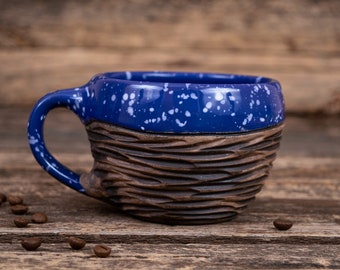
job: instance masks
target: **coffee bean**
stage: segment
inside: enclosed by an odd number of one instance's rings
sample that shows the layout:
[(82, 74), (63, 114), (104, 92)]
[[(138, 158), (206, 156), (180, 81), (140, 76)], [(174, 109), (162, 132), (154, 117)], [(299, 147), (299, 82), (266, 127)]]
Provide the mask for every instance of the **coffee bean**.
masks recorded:
[(11, 206), (11, 210), (13, 214), (18, 215), (22, 215), (27, 213), (28, 211), (28, 207), (26, 205), (19, 204)]
[(273, 223), (276, 229), (281, 230), (289, 230), (293, 225), (292, 221), (285, 219), (275, 219)]
[(7, 201), (8, 201), (10, 205), (14, 205), (21, 204), (23, 203), (23, 199), (19, 196), (12, 195), (8, 195), (7, 197)]
[(29, 223), (29, 219), (22, 217), (16, 217), (14, 220), (14, 224), (18, 227), (20, 228), (27, 227), (28, 223)]
[(26, 238), (21, 241), (21, 244), (23, 248), (29, 251), (33, 251), (40, 247), (40, 246), (42, 242), (40, 238), (37, 238), (34, 237), (30, 238)]
[(109, 256), (111, 252), (111, 248), (105, 245), (96, 245), (93, 249), (94, 252), (97, 257), (104, 258)]
[(68, 240), (68, 242), (72, 249), (79, 250), (83, 248), (86, 244), (86, 241), (80, 238), (76, 237), (69, 237)]
[(45, 223), (49, 220), (48, 219), (47, 215), (41, 212), (36, 212), (38, 213), (33, 214), (31, 218), (31, 220), (33, 223), (37, 223), (42, 224), (40, 223)]
[(2, 202), (3, 203), (6, 202), (7, 198), (7, 197), (4, 193), (0, 193), (0, 206)]

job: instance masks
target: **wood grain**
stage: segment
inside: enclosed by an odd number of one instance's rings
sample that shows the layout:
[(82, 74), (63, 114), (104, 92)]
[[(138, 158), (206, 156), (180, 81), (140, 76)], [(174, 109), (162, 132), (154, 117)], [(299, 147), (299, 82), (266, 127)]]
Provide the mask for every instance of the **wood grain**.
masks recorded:
[(140, 1), (136, 0), (100, 1), (41, 1), (28, 0), (24, 1), (2, 1), (1, 8), (0, 47), (56, 47), (125, 48), (170, 48), (174, 50), (181, 48), (218, 49), (225, 49), (237, 51), (269, 52), (273, 53), (280, 52), (324, 53), (329, 54), (339, 53), (339, 17), (340, 5), (337, 0), (315, 1), (311, 0), (291, 1), (272, 0), (268, 1), (257, 0), (225, 1), (218, 0), (202, 1), (152, 0)]
[(168, 70), (236, 73), (265, 76), (277, 79), (282, 85), (286, 103), (286, 109), (288, 113), (297, 114), (319, 114), (336, 115), (340, 113), (340, 57), (334, 56), (258, 52), (257, 53), (210, 49), (204, 50), (182, 48), (175, 51), (172, 49), (146, 48), (126, 50), (122, 49), (117, 50), (105, 49), (73, 48), (57, 49), (43, 48), (38, 49), (24, 48), (20, 49), (0, 49), (0, 81), (4, 87), (0, 87), (0, 105), (32, 106), (43, 95), (56, 90), (83, 85), (94, 75), (101, 72), (125, 70)]

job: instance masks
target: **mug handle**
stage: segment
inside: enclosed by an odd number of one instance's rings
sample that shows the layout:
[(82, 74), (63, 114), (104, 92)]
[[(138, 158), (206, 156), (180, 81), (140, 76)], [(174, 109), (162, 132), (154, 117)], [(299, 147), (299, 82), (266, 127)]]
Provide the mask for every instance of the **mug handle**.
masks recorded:
[(39, 100), (35, 105), (32, 111), (29, 119), (27, 128), (29, 145), (34, 156), (37, 161), (42, 167), (43, 169), (62, 183), (81, 193), (86, 193), (83, 187), (80, 183), (80, 175), (69, 169), (63, 165), (53, 157), (46, 147), (44, 139), (43, 128), (45, 119), (48, 112), (53, 109), (59, 107), (64, 107), (69, 109), (75, 113), (79, 117), (81, 117), (81, 110), (83, 101), (82, 88), (73, 88), (71, 89), (60, 90), (46, 95)]

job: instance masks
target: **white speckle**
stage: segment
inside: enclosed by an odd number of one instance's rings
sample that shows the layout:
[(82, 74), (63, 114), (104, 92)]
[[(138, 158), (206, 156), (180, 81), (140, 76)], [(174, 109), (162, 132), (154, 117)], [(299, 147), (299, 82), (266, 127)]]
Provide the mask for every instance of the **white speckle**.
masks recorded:
[(157, 117), (157, 122), (158, 124), (161, 120), (161, 118), (159, 117)]
[(185, 116), (187, 117), (191, 117), (191, 113), (189, 111), (185, 111)]
[(256, 101), (256, 105), (260, 105), (260, 100), (257, 99)]
[(113, 103), (116, 99), (116, 95), (114, 93), (111, 97), (111, 101), (113, 101)]
[(166, 121), (167, 117), (164, 111), (162, 114), (162, 120), (165, 121)]
[(218, 110), (222, 109), (221, 108), (218, 104), (217, 109)]
[(128, 100), (129, 96), (126, 92), (123, 96), (123, 100), (125, 101)]
[(254, 91), (257, 92), (258, 92), (259, 88), (259, 87), (255, 85), (254, 87)]
[(185, 84), (187, 89), (188, 89), (191, 84), (192, 83), (187, 83)]
[(167, 92), (168, 90), (168, 83), (164, 83), (164, 92)]
[(180, 97), (185, 100), (189, 98), (189, 95), (182, 93)]
[(190, 96), (192, 99), (197, 100), (198, 98), (198, 97), (195, 93), (191, 93)]
[(173, 94), (174, 92), (175, 91), (171, 90), (170, 89), (169, 94)]
[(179, 109), (177, 108), (175, 108), (175, 113), (178, 113), (179, 111)]
[(184, 127), (187, 123), (187, 121), (184, 121), (183, 123), (178, 119), (175, 120), (177, 125), (180, 127)]
[(90, 94), (89, 89), (90, 88), (86, 87), (85, 88), (87, 95), (87, 97), (90, 97)]
[(134, 115), (134, 111), (133, 107), (128, 107), (127, 110), (128, 114), (132, 116)]
[(235, 101), (236, 100), (234, 96), (230, 96), (228, 97), (230, 101)]
[(252, 100), (251, 101), (249, 104), (251, 110), (252, 109), (255, 102)]
[(150, 122), (154, 123), (158, 120), (155, 118), (154, 118), (150, 120), (152, 121)]
[(141, 130), (145, 130), (146, 129), (142, 126), (141, 125)]
[(150, 123), (149, 122), (149, 120), (148, 119), (143, 122), (146, 124)]
[(266, 85), (265, 84), (264, 88), (266, 91), (267, 95), (270, 95), (271, 92), (270, 91)]
[(104, 106), (106, 104), (106, 100), (104, 100), (103, 103)]
[(210, 101), (206, 103), (205, 107), (208, 109), (212, 108), (212, 101), (211, 103)]
[(251, 121), (253, 117), (253, 114), (252, 113), (248, 115), (243, 121), (242, 125), (245, 125)]
[(236, 115), (233, 111), (233, 113), (231, 113), (231, 116), (235, 116)]
[(134, 104), (135, 100), (130, 100), (128, 104), (130, 105), (128, 106), (132, 106)]
[(223, 100), (224, 97), (222, 93), (218, 92), (215, 94), (215, 100), (219, 101)]
[(256, 78), (256, 83), (259, 83), (261, 81), (262, 77), (260, 76)]
[(132, 76), (131, 72), (127, 71), (124, 73), (126, 74), (126, 78), (127, 80), (131, 80)]
[(40, 151), (38, 147), (35, 147), (35, 151), (37, 152), (41, 152)]
[(207, 113), (208, 111), (209, 110), (205, 107), (203, 110), (204, 113)]
[(174, 109), (172, 109), (167, 112), (171, 115), (175, 114), (174, 113)]
[(131, 93), (130, 95), (130, 99), (135, 99), (136, 96), (135, 93)]
[(152, 107), (150, 108), (149, 109), (150, 112), (154, 112), (155, 109)]
[(260, 120), (262, 122), (266, 121), (265, 120), (265, 118), (261, 117)]

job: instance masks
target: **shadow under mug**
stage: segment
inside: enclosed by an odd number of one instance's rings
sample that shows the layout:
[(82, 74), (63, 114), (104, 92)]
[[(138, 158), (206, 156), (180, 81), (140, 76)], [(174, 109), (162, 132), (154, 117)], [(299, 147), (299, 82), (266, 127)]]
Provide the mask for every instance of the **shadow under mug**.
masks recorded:
[[(284, 119), (284, 100), (279, 82), (270, 78), (230, 74), (168, 72), (127, 72), (99, 73), (86, 84), (80, 87), (61, 90), (48, 94), (38, 101), (32, 111), (28, 125), (28, 139), (33, 154), (39, 164), (50, 174), (64, 184), (80, 192), (109, 203), (138, 218), (149, 221), (171, 224), (206, 224), (230, 220), (245, 209), (261, 189), (264, 180), (268, 175), (279, 147)], [(75, 113), (86, 127), (95, 164), (89, 173), (80, 175), (66, 167), (54, 158), (45, 146), (43, 131), (44, 120), (48, 112), (56, 107), (66, 107)]]

